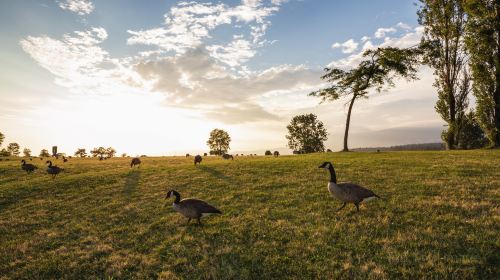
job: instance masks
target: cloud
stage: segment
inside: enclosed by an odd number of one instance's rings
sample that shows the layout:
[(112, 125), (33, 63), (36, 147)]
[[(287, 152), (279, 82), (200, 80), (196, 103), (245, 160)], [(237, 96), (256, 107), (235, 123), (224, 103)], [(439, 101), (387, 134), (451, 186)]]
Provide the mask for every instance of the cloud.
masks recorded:
[(105, 29), (101, 28), (92, 28), (86, 31), (76, 31), (72, 34), (67, 34), (63, 35), (61, 40), (54, 39), (44, 35), (38, 37), (30, 36), (20, 41), (21, 48), (27, 53), (42, 67), (46, 69), (56, 77), (55, 81), (58, 85), (66, 87), (72, 91), (85, 93), (92, 92), (101, 93), (110, 92), (121, 89), (126, 81), (133, 82), (138, 76), (127, 70), (123, 62), (116, 59), (111, 58), (108, 52), (101, 48), (99, 44), (106, 40), (108, 35)]
[[(181, 2), (171, 8), (166, 15), (162, 26), (150, 29), (137, 31), (127, 30), (131, 37), (127, 40), (128, 44), (140, 44), (158, 47), (160, 51), (182, 54), (191, 49), (206, 46), (212, 56), (221, 62), (233, 67), (239, 66), (244, 63), (255, 54), (255, 49), (268, 43), (263, 37), (270, 23), (267, 18), (279, 10), (280, 5), (287, 1), (273, 1), (269, 4), (265, 4), (260, 0), (243, 0), (239, 5), (231, 6), (221, 3), (215, 4), (211, 3)], [(211, 38), (211, 31), (222, 25), (231, 25), (238, 30), (240, 37), (225, 44), (207, 44), (206, 40)], [(237, 24), (245, 24), (244, 29)]]
[(411, 28), (411, 26), (405, 23), (401, 22), (400, 22), (396, 24), (397, 27), (405, 30), (410, 30)]
[(332, 46), (331, 47), (335, 49), (336, 48), (342, 48), (342, 52), (347, 54), (352, 53), (357, 50), (358, 45), (359, 44), (352, 39), (350, 39), (342, 43), (337, 43), (339, 42), (332, 44)]
[(94, 10), (94, 6), (92, 2), (87, 0), (66, 0), (64, 1), (58, 1), (59, 7), (65, 10), (68, 10), (78, 14), (79, 15), (84, 15), (89, 14)]
[(371, 39), (372, 38), (368, 36), (364, 36), (361, 38), (361, 42), (365, 42)]
[(395, 33), (397, 31), (396, 28), (392, 27), (388, 28), (378, 28), (374, 34), (375, 38), (381, 38), (385, 37), (387, 33)]
[(310, 86), (319, 84), (320, 71), (310, 69), (304, 66), (298, 66), (284, 65), (267, 69), (263, 71), (248, 73), (244, 75), (235, 75), (223, 67), (217, 64), (217, 60), (210, 56), (203, 46), (189, 51), (182, 55), (155, 60), (141, 62), (135, 65), (135, 71), (141, 75), (143, 79), (153, 82), (152, 91), (165, 93), (167, 105), (200, 110), (204, 112), (206, 116), (222, 120), (225, 119), (229, 122), (259, 120), (263, 119), (274, 120), (278, 118), (270, 112), (266, 112), (257, 101), (261, 96), (274, 91), (288, 92), (301, 89), (305, 86)]
[(376, 44), (369, 40), (365, 41), (361, 49), (358, 53), (353, 53), (347, 57), (336, 60), (329, 63), (328, 67), (334, 67), (344, 69), (349, 69), (354, 67), (360, 63), (364, 59), (363, 54), (366, 50), (373, 49), (380, 47), (389, 47), (389, 46), (401, 48), (405, 48), (409, 47), (414, 46), (419, 43), (423, 34), (424, 28), (420, 26), (408, 31), (400, 37), (390, 38), (386, 38), (381, 44)]

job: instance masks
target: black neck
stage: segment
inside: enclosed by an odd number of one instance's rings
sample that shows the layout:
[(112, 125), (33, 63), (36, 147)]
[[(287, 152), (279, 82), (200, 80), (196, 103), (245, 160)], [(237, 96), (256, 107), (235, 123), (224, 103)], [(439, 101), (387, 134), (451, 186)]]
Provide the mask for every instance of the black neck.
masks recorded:
[(49, 164), (48, 167), (52, 167), (52, 162), (50, 161), (47, 163)]
[(330, 176), (331, 178), (330, 177), (330, 182), (332, 182), (336, 184), (337, 182), (336, 174), (333, 166), (331, 164), (329, 167)]
[(180, 194), (176, 191), (171, 192), (173, 193), (173, 196), (174, 194), (176, 198), (175, 199), (174, 203), (179, 203), (180, 201)]

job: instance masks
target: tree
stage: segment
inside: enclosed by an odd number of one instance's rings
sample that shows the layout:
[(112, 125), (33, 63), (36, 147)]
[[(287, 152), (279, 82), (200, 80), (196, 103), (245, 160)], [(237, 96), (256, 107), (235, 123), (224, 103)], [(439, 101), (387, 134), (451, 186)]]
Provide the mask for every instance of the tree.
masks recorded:
[(320, 152), (324, 151), (324, 144), (323, 142), (327, 140), (327, 132), (322, 122), (318, 120), (316, 115), (312, 114), (306, 114), (293, 117), (290, 123), (287, 127), (288, 131), (287, 139), (289, 148), (300, 153), (307, 153)]
[(226, 131), (219, 129), (215, 129), (211, 131), (210, 136), (207, 142), (208, 147), (209, 145), (210, 151), (211, 149), (210, 154), (218, 155), (222, 155), (226, 153), (230, 148), (229, 146), (231, 139), (229, 135)]
[(379, 48), (375, 50), (369, 50), (364, 53), (364, 57), (370, 58), (363, 61), (356, 67), (350, 70), (344, 70), (336, 68), (325, 68), (325, 73), (321, 78), (332, 84), (331, 86), (311, 93), (308, 95), (322, 98), (320, 102), (333, 101), (342, 98), (348, 98), (348, 109), (344, 137), (344, 146), (343, 151), (349, 151), (348, 146), (348, 135), (352, 110), (356, 100), (360, 98), (368, 98), (369, 90), (373, 88), (378, 92), (394, 86), (393, 80), (397, 77), (401, 77), (407, 80), (412, 80), (417, 79), (416, 74), (416, 68), (419, 64), (419, 59), (420, 49), (410, 48), (406, 49), (391, 48)]
[(115, 156), (116, 152), (116, 150), (114, 148), (110, 147), (109, 146), (106, 150), (106, 157), (109, 158), (113, 158)]
[(266, 150), (265, 153), (266, 156), (271, 156), (272, 154), (273, 153), (269, 150)]
[(26, 157), (30, 157), (31, 155), (31, 150), (28, 148), (24, 148), (23, 153), (24, 156)]
[(105, 148), (101, 146), (102, 147), (95, 148), (89, 152), (93, 155), (91, 156), (94, 157), (104, 158), (104, 157), (106, 154), (107, 153), (106, 148)]
[(421, 4), (418, 14), (420, 24), (424, 26), (424, 34), (421, 44), (421, 50), (423, 50), (424, 58), (423, 62), (434, 69), (436, 78), (434, 85), (438, 91), (438, 100), (435, 106), (436, 110), (447, 124), (448, 128), (444, 134), (444, 138), (448, 149), (452, 149), (456, 148), (457, 142), (457, 135), (459, 135), (460, 125), (458, 116), (466, 113), (457, 108), (457, 104), (462, 97), (459, 88), (460, 81), (466, 60), (466, 54), (464, 42), (464, 35), (467, 17), (463, 8), (462, 1), (458, 0), (420, 0)]
[(84, 148), (78, 148), (76, 152), (75, 151), (74, 156), (79, 156), (77, 157), (83, 158), (87, 156), (86, 149)]
[(12, 156), (19, 156), (20, 152), (20, 147), (18, 143), (9, 143), (7, 147), (7, 151), (9, 151)]
[(1, 150), (0, 151), (0, 156), (4, 157), (8, 157), (11, 156), (11, 153), (4, 148)]
[(461, 130), (458, 138), (457, 147), (461, 149), (476, 149), (481, 148), (487, 145), (488, 141), (478, 121), (477, 121), (475, 112), (472, 111), (464, 116)]
[(42, 157), (50, 157), (50, 155), (47, 149), (42, 149), (40, 152), (39, 156)]
[(5, 138), (4, 134), (0, 132), (0, 146), (1, 146)]
[(127, 157), (127, 153), (123, 153), (122, 152), (121, 157)]
[(500, 2), (491, 0), (466, 0), (464, 7), (468, 17), (466, 28), (465, 42), (469, 56), (469, 64), (471, 68), (473, 83), (473, 93), (476, 98), (476, 112), (477, 120), (484, 131), (491, 147), (500, 147)]

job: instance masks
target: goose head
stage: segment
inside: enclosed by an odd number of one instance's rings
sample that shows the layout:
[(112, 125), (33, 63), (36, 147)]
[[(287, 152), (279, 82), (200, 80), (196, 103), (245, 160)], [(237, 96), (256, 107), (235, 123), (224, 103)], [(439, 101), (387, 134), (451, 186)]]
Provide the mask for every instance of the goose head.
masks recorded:
[(175, 202), (179, 202), (180, 198), (180, 194), (176, 191), (175, 190), (171, 190), (169, 191), (168, 191), (166, 196), (165, 199), (169, 199), (170, 197), (175, 196)]
[(52, 165), (52, 162), (49, 160), (47, 160), (46, 163), (47, 164), (50, 166)]
[(325, 162), (318, 167), (319, 168), (326, 169), (330, 169), (328, 168), (333, 167), (333, 164), (331, 162)]
[(20, 161), (23, 163), (24, 165), (26, 162), (24, 159)]

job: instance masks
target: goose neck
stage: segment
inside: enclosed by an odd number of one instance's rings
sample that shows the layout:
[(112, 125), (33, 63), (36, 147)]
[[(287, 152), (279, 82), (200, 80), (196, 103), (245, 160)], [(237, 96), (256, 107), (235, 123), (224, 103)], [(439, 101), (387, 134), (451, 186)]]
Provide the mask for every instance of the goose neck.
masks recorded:
[(330, 176), (330, 182), (334, 183), (336, 184), (337, 182), (336, 173), (333, 166), (331, 164), (329, 168)]

